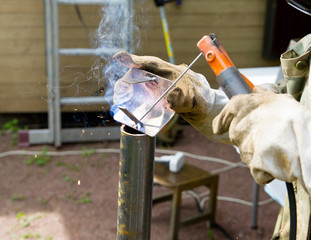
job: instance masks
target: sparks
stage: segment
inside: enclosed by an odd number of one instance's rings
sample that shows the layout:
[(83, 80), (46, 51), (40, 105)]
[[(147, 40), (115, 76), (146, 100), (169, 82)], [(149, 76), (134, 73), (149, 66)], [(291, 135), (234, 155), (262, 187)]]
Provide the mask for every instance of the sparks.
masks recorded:
[(78, 185), (79, 187), (81, 182), (79, 179), (77, 183)]
[(80, 137), (86, 132), (84, 131), (86, 130), (82, 129)]

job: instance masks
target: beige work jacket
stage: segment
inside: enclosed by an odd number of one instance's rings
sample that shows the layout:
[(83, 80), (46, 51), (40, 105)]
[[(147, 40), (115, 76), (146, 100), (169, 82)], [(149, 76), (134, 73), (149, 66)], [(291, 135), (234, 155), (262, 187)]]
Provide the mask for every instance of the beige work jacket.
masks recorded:
[[(294, 45), (291, 50), (288, 51), (281, 55), (281, 64), (284, 75), (284, 79), (286, 83), (287, 93), (291, 94), (304, 105), (311, 109), (311, 78), (310, 74), (311, 64), (311, 34), (309, 34)], [(311, 239), (310, 232), (311, 234), (311, 198), (298, 181), (293, 183), (295, 192), (297, 215), (297, 234), (296, 239), (299, 240)], [(288, 200), (286, 201), (281, 218), (280, 228), (277, 230), (272, 239), (288, 240), (289, 238), (290, 225), (289, 208)]]

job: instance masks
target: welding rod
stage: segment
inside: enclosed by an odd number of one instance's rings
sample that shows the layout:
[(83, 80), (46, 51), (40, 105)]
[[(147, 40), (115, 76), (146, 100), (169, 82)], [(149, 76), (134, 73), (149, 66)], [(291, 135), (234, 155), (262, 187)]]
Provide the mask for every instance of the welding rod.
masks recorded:
[(145, 118), (147, 114), (151, 111), (162, 98), (172, 89), (175, 85), (186, 73), (192, 66), (200, 57), (203, 53), (201, 51), (200, 53), (191, 63), (181, 74), (172, 84), (171, 86), (166, 89), (166, 90), (156, 101), (145, 113), (139, 120), (140, 121)]

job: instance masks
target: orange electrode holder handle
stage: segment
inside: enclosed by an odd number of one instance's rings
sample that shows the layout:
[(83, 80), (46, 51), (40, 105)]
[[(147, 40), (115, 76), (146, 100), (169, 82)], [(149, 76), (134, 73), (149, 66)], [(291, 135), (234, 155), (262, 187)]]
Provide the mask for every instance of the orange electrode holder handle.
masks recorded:
[[(220, 43), (215, 34), (205, 35), (197, 44), (197, 47), (200, 49), (208, 63), (217, 77), (225, 70), (232, 67), (235, 67), (232, 61), (223, 47)], [(246, 78), (245, 76), (241, 74), (244, 79), (249, 87), (252, 91), (254, 86), (251, 81)]]

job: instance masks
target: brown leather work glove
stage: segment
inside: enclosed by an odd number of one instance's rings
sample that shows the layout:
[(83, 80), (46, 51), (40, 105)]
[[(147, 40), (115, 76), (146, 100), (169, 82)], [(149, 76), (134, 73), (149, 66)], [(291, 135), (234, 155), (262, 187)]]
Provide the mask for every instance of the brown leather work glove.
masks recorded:
[[(192, 125), (200, 132), (210, 139), (215, 141), (229, 143), (226, 133), (224, 136), (214, 135), (212, 131), (212, 120), (221, 110), (228, 100), (224, 94), (217, 90), (211, 89), (209, 84), (203, 75), (196, 73), (191, 70), (189, 70), (180, 80), (172, 90), (168, 94), (167, 99), (169, 104), (172, 109)], [(172, 81), (176, 80), (181, 73), (188, 67), (185, 64), (177, 65), (172, 64), (152, 56), (139, 56), (131, 54), (127, 52), (119, 52), (114, 57), (115, 60), (120, 62), (127, 67), (132, 68), (139, 68), (170, 80)]]

